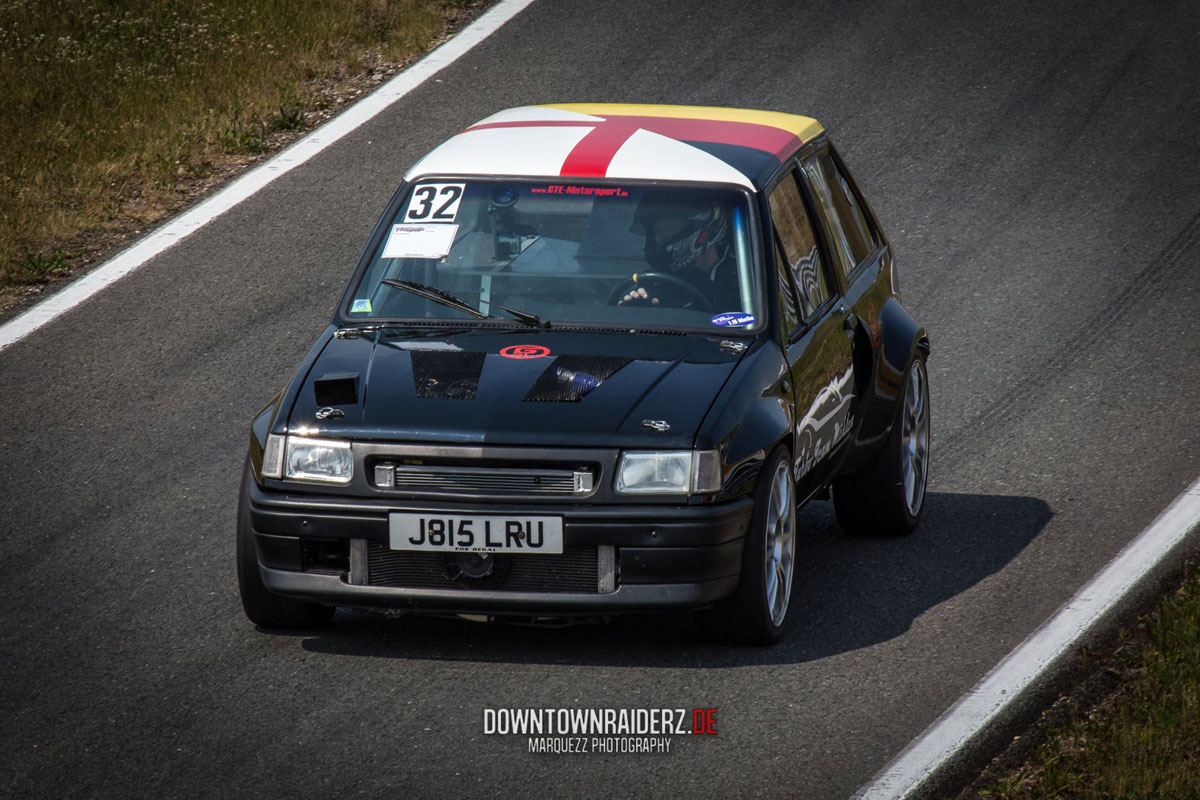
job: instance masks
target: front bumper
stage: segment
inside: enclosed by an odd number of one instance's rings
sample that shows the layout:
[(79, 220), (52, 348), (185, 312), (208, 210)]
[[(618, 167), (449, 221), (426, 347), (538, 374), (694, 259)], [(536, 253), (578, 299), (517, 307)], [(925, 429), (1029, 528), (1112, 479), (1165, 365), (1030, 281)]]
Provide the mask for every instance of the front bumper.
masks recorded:
[[(463, 613), (568, 616), (696, 608), (710, 605), (736, 590), (752, 507), (749, 498), (711, 506), (667, 505), (537, 505), (536, 513), (562, 516), (564, 548), (594, 548), (603, 554), (599, 562), (609, 564), (610, 579), (599, 576), (597, 591), (507, 591), (502, 588), (478, 588), (372, 585), (364, 557), (371, 543), (388, 543), (390, 512), (434, 511), (455, 514), (529, 514), (531, 506), (500, 503), (399, 502), (393, 499), (357, 498), (288, 493), (262, 489), (250, 474), (246, 482), (251, 530), (265, 587), (278, 594), (326, 604), (400, 609), (426, 613)], [(556, 556), (531, 556), (542, 560)]]

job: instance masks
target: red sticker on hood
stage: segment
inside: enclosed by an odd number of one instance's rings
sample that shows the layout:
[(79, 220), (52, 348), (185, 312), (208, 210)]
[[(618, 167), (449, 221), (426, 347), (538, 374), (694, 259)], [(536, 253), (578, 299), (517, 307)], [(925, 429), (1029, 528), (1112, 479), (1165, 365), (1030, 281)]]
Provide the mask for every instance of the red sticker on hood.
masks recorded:
[(521, 359), (540, 358), (549, 356), (551, 352), (549, 348), (540, 345), (522, 344), (509, 346), (504, 348), (499, 351), (500, 355), (507, 358)]

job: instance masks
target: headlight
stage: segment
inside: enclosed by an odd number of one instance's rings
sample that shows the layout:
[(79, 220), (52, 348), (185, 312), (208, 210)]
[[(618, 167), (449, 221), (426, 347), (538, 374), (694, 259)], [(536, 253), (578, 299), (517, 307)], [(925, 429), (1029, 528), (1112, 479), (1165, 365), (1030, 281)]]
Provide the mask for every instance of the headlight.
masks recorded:
[(341, 484), (348, 484), (353, 476), (353, 457), (350, 443), (345, 441), (325, 440), (288, 436), (286, 440), (285, 477), (291, 479)]
[(721, 478), (718, 454), (716, 450), (687, 452), (623, 452), (618, 466), (615, 486), (616, 492), (631, 494), (688, 494), (716, 492), (720, 490)]

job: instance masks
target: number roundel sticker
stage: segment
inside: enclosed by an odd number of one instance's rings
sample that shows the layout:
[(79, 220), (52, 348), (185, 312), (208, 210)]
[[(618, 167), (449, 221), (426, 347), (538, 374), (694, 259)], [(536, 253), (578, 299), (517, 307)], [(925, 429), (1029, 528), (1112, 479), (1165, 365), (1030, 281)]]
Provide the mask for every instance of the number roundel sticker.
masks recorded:
[(550, 349), (544, 346), (527, 344), (507, 346), (499, 351), (500, 355), (507, 358), (520, 359), (542, 358), (550, 355)]
[(465, 189), (465, 183), (428, 183), (417, 186), (414, 190), (405, 214), (404, 222), (412, 222), (454, 223)]

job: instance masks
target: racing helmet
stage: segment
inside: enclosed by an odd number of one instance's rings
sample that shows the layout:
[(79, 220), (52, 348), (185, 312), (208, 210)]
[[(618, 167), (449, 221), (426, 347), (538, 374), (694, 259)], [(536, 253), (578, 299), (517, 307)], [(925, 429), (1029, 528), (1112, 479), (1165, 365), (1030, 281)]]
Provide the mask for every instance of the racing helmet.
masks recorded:
[[(645, 256), (648, 264), (654, 269), (678, 273), (693, 267), (708, 248), (722, 245), (728, 237), (729, 216), (717, 199), (678, 189), (648, 189), (638, 203), (631, 231), (645, 236)], [(664, 240), (657, 224), (670, 220), (669, 235)]]

